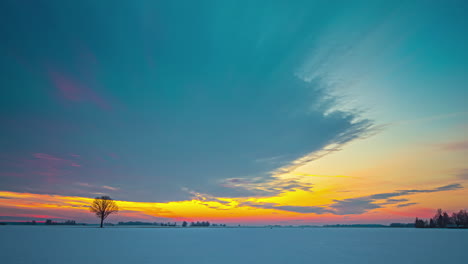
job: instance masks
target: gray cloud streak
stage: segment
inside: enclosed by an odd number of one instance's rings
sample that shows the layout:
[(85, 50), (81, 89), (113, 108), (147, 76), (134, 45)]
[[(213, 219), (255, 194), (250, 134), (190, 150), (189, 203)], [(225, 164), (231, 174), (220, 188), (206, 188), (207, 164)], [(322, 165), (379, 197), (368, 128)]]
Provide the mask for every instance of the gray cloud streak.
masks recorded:
[[(461, 184), (456, 183), (438, 187), (431, 189), (422, 189), (400, 190), (394, 192), (375, 194), (367, 196), (340, 200), (334, 200), (334, 203), (326, 206), (284, 206), (277, 204), (268, 203), (264, 204), (257, 204), (248, 202), (241, 205), (267, 209), (274, 209), (294, 212), (303, 213), (309, 213), (322, 214), (329, 213), (337, 215), (347, 215), (362, 214), (370, 210), (380, 208), (385, 205), (408, 201), (409, 200), (404, 198), (400, 199), (388, 199), (392, 197), (397, 197), (405, 195), (412, 195), (420, 193), (430, 193), (463, 189)], [(396, 205), (399, 208), (417, 204), (412, 202)], [(378, 200), (382, 200), (386, 198), (386, 202), (378, 202)]]
[(416, 205), (418, 203), (403, 203), (405, 204), (401, 204), (397, 205), (398, 208), (405, 207), (413, 205)]

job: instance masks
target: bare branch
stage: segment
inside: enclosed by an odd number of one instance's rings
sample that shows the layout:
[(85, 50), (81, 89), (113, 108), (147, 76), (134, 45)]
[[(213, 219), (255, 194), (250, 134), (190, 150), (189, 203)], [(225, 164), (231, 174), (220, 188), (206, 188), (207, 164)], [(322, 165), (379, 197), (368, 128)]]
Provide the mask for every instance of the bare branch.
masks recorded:
[(103, 196), (99, 197), (96, 197), (92, 203), (90, 207), (90, 211), (96, 214), (97, 217), (101, 219), (101, 227), (103, 226), (103, 222), (105, 218), (106, 218), (111, 214), (117, 213), (119, 209), (117, 203), (108, 196)]

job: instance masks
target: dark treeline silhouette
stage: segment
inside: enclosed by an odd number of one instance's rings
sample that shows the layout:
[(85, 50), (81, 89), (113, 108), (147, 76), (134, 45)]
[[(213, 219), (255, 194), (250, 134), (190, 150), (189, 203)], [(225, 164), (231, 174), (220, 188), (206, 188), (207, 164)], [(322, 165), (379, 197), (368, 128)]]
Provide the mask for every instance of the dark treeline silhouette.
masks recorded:
[(190, 225), (192, 227), (209, 227), (210, 225), (210, 224), (207, 220), (206, 222), (202, 221), (204, 222), (200, 222), (196, 221), (198, 222), (191, 222)]
[[(211, 224), (211, 223), (207, 221), (201, 221), (203, 222), (196, 221), (198, 222), (192, 222), (190, 223), (190, 227), (222, 227), (226, 227), (226, 224)], [(188, 226), (188, 222), (185, 221), (182, 223), (182, 227), (186, 227)]]
[(226, 227), (226, 224), (211, 224), (212, 227)]
[(392, 223), (391, 222), (390, 227), (413, 227), (414, 229), (415, 225), (414, 223)]
[(454, 212), (451, 216), (446, 212), (441, 209), (438, 209), (434, 217), (428, 220), (424, 220), (422, 219), (416, 218), (415, 223), (415, 228), (468, 228), (468, 212), (465, 210), (460, 210), (458, 213)]
[(39, 223), (41, 222), (37, 223), (34, 219), (33, 221), (29, 221), (23, 222), (25, 221), (19, 222), (0, 222), (0, 225), (31, 225), (42, 224), (46, 224), (44, 223)]
[(345, 228), (352, 227), (358, 227), (372, 228), (376, 228), (389, 227), (381, 224), (334, 224), (332, 225), (323, 225), (323, 227), (347, 227)]
[[(133, 221), (130, 221), (126, 222), (119, 222), (118, 225), (146, 225), (157, 226), (172, 227), (176, 227), (178, 226), (176, 222), (166, 222), (168, 223), (160, 222), (162, 223), (156, 222), (149, 222)], [(200, 221), (195, 222), (191, 222), (190, 225), (187, 221), (183, 221), (181, 225), (179, 226), (185, 227), (189, 227), (187, 226), (194, 227), (210, 227), (208, 226), (217, 227), (224, 227), (227, 225), (223, 224), (210, 224), (208, 221), (204, 222), (198, 222)]]
[(177, 223), (175, 222), (172, 223), (170, 222), (165, 223), (161, 222), (162, 223), (156, 222), (147, 222), (133, 221), (130, 221), (126, 222), (119, 222), (118, 225), (145, 225), (162, 226), (169, 226), (173, 227), (177, 226)]
[(162, 223), (162, 222), (160, 223), (154, 223), (154, 225), (159, 226), (157, 225), (162, 226), (169, 226), (173, 227), (177, 226), (177, 223), (176, 222), (172, 223), (168, 222), (166, 223)]
[[(56, 222), (49, 219), (47, 219), (44, 224), (47, 225), (76, 225), (76, 221), (72, 220), (68, 220), (64, 222)], [(35, 221), (32, 221), (34, 225), (35, 223), (36, 225)]]
[(64, 222), (57, 222), (50, 219), (45, 220), (47, 221), (42, 222), (40, 221), (38, 222), (34, 220), (30, 221), (22, 222), (1, 222), (0, 224), (3, 225), (87, 225), (84, 223), (76, 223), (76, 221), (72, 220), (68, 220)]

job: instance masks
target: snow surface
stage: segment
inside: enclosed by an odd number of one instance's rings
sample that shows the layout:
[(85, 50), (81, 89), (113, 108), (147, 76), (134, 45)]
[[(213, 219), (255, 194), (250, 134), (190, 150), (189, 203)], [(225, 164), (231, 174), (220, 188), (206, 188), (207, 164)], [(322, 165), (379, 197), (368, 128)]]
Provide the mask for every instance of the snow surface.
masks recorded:
[(142, 263), (188, 263), (192, 264), (203, 263), (241, 263), (245, 264), (256, 263), (344, 263), (348, 264), (359, 263), (422, 263), (427, 264), (438, 263), (461, 263), (467, 258), (468, 242), (468, 230), (397, 228), (222, 228), (108, 228), (52, 226), (0, 226), (0, 262), (7, 264), (26, 263), (55, 264), (94, 263), (105, 264)]

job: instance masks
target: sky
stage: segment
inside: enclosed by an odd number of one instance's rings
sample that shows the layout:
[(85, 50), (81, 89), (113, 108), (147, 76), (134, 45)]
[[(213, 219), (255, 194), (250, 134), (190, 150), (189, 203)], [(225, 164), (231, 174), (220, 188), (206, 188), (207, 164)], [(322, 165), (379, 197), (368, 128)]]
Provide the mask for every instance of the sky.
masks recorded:
[(93, 197), (108, 195), (119, 202), (120, 212), (107, 221), (207, 221), (219, 223), (254, 225), (273, 224), (306, 225), (337, 223), (375, 223), (412, 222), (415, 217), (431, 217), (439, 207), (450, 212), (468, 208), (468, 33), (467, 2), (461, 1), (180, 1), (112, 1), (8, 0), (0, 2), (0, 88), (0, 221), (74, 220), (90, 223), (97, 221), (88, 209)]

